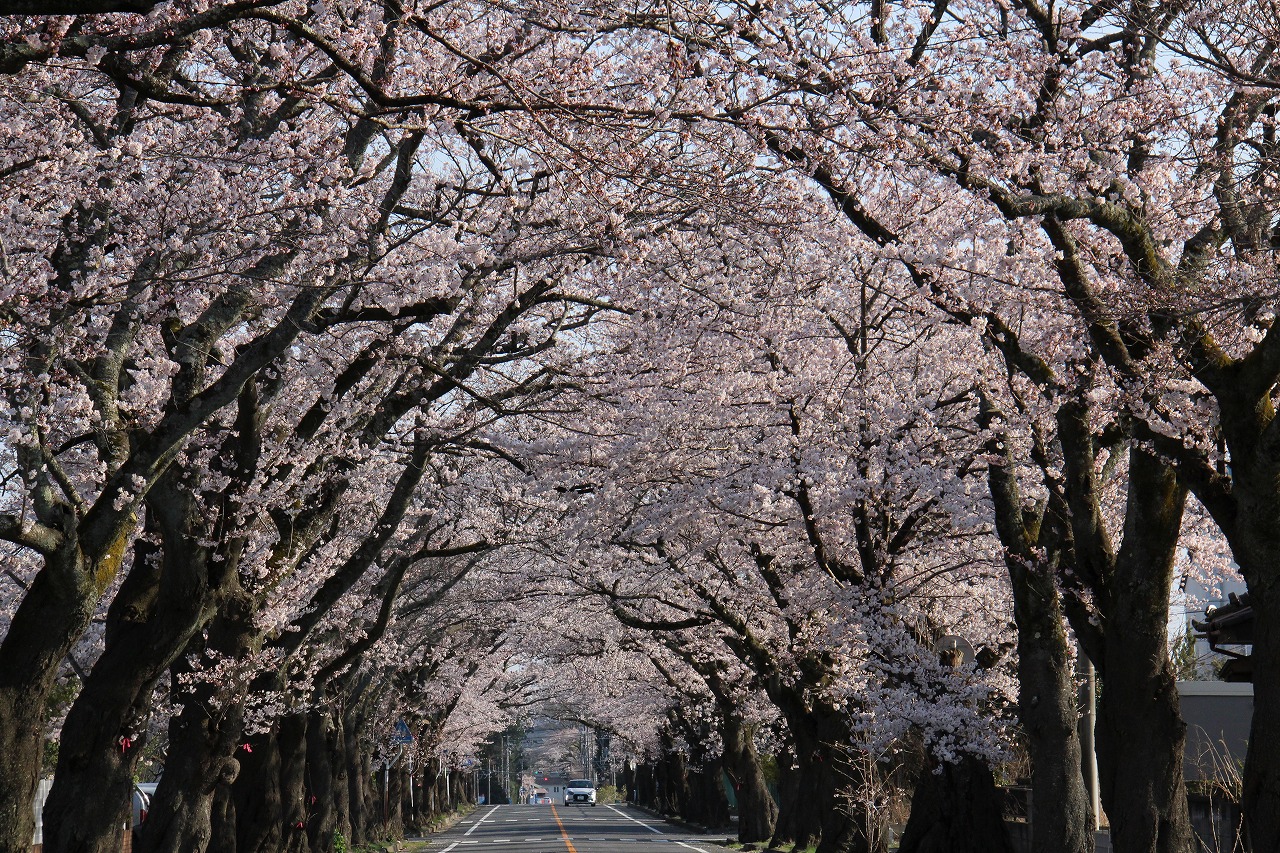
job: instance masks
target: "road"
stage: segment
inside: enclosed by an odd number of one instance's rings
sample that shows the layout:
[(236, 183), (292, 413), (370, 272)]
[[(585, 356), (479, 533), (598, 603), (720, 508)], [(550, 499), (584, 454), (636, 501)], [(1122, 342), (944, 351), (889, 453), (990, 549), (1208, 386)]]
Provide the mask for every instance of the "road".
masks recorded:
[(429, 853), (617, 853), (622, 850), (637, 853), (715, 853), (724, 849), (706, 841), (706, 836), (699, 836), (628, 807), (601, 804), (597, 806), (521, 805), (481, 806), (448, 832), (433, 839)]

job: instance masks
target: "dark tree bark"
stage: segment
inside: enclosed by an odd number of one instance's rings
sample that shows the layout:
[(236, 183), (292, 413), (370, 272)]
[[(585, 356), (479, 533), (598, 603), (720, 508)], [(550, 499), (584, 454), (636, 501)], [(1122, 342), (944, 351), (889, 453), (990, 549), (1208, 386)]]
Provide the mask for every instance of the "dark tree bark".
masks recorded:
[(210, 815), (211, 832), (208, 847), (209, 851), (235, 850), (237, 822), (232, 783), (218, 785), (213, 798)]
[(1280, 418), (1276, 417), (1275, 392), (1280, 379), (1280, 324), (1273, 324), (1264, 338), (1246, 356), (1234, 358), (1220, 348), (1204, 330), (1192, 325), (1184, 339), (1189, 367), (1217, 400), (1221, 435), (1229, 455), (1230, 467), (1217, 468), (1199, 452), (1155, 436), (1157, 446), (1178, 460), (1179, 472), (1225, 534), (1246, 582), (1254, 618), (1252, 651), (1254, 710), (1244, 771), (1243, 802), (1249, 837), (1254, 851), (1280, 850)]
[(373, 774), (372, 759), (363, 745), (363, 733), (367, 718), (367, 709), (362, 701), (354, 700), (349, 703), (342, 716), (344, 756), (343, 761), (346, 768), (350, 827), (349, 843), (354, 846), (363, 845), (375, 840), (378, 831), (380, 807), (373, 789)]
[[(231, 754), (240, 731), (239, 719), (222, 718), (210, 704), (190, 702), (170, 724), (171, 752), (160, 783), (152, 800), (147, 820), (141, 826), (134, 849), (146, 853), (202, 853), (207, 849), (234, 849), (234, 840), (226, 846), (211, 845), (214, 824), (212, 812), (216, 797), (222, 799), (224, 813), (230, 802), (230, 786), (240, 772), (240, 763)], [(200, 748), (187, 751), (181, 747), (195, 744)]]
[(1105, 685), (1099, 700), (1097, 734), (1101, 798), (1110, 820), (1113, 844), (1116, 850), (1158, 853), (1191, 853), (1195, 849), (1186, 796), (1183, 761), (1186, 726), (1181, 717), (1174, 669), (1168, 654), (1168, 605), (1175, 555), (1186, 494), (1169, 465), (1137, 449), (1130, 454), (1130, 483), (1123, 543), (1115, 559), (1112, 603), (1108, 613), (1102, 666), (1094, 660)]
[[(153, 686), (170, 662), (173, 655), (153, 656), (148, 620), (159, 592), (161, 574), (157, 549), (139, 541), (132, 568), (108, 612), (105, 650), (93, 667), (71, 707), (62, 730), (54, 782), (44, 809), (43, 850), (64, 852), (116, 853), (121, 824), (131, 798), (133, 772), (145, 741), (145, 727)], [(186, 621), (180, 612), (173, 617), (179, 622)]]
[(281, 849), (289, 853), (303, 853), (308, 849), (307, 824), (308, 811), (306, 795), (307, 739), (307, 713), (295, 712), (281, 719), (278, 732), (279, 749), (281, 758), (280, 785), (282, 830), (284, 837)]
[(779, 847), (793, 844), (799, 832), (798, 823), (801, 810), (799, 806), (800, 790), (800, 775), (795, 759), (793, 747), (787, 745), (775, 758), (778, 769), (779, 779), (778, 814), (770, 846)]
[(1067, 608), (1072, 626), (1103, 681), (1096, 730), (1101, 798), (1116, 849), (1138, 853), (1192, 853), (1194, 846), (1182, 766), (1185, 737), (1173, 667), (1168, 654), (1168, 605), (1177, 546), (1187, 493), (1169, 464), (1135, 442), (1128, 447), (1129, 471), (1123, 530), (1118, 551), (1113, 551), (1100, 506), (1101, 485), (1096, 472), (1097, 453), (1089, 427), (1088, 409), (1081, 401), (1071, 401), (1059, 407), (1058, 420), (1078, 578), (1089, 588), (1102, 621), (1082, 607)]
[(1006, 853), (1010, 850), (1004, 828), (1003, 816), (993, 776), (986, 764), (971, 756), (962, 756), (954, 763), (945, 763), (935, 768), (926, 766), (920, 775), (912, 801), (910, 816), (902, 836), (899, 848), (900, 853)]
[[(791, 735), (796, 769), (788, 781), (794, 786), (794, 799), (783, 799), (772, 845), (776, 847), (789, 842), (800, 848), (816, 846), (818, 853), (869, 853), (869, 843), (863, 828), (868, 817), (862, 807), (847, 794), (861, 783), (861, 776), (848, 759), (853, 740), (848, 716), (841, 708), (827, 707), (818, 702), (806, 702), (796, 688), (781, 683), (780, 678), (772, 677), (765, 684), (771, 700), (782, 712)], [(781, 835), (783, 831), (790, 832), (790, 839)]]
[(778, 815), (778, 807), (768, 789), (751, 734), (743, 720), (735, 714), (730, 713), (723, 716), (721, 729), (725, 752), (725, 764), (734, 783), (738, 804), (738, 823), (739, 841), (745, 843), (766, 841), (773, 835)]
[(333, 768), (334, 830), (348, 840), (353, 838), (351, 818), (351, 785), (346, 753), (346, 736), (343, 721), (343, 712), (339, 709), (334, 709), (330, 722), (332, 734), (330, 763)]
[(34, 801), (42, 765), (46, 708), (63, 660), (90, 621), (96, 597), (84, 589), (93, 569), (76, 547), (65, 544), (46, 558), (45, 567), (32, 581), (0, 644), (0, 850), (23, 850), (30, 846), (34, 833)]
[[(987, 446), (993, 461), (989, 463), (988, 476), (998, 535), (1004, 550), (1013, 598), (1017, 634), (1019, 691), (1018, 715), (1032, 760), (1032, 853), (1093, 853), (1095, 846), (1089, 795), (1081, 772), (1081, 753), (1070, 641), (1063, 627), (1063, 605), (1056, 578), (1059, 562), (1068, 558), (1069, 533), (1066, 504), (1055, 494), (1035, 512), (1028, 512), (1014, 472), (1016, 467), (1007, 437), (994, 436)], [(981, 415), (984, 428), (1003, 418), (984, 396)]]
[(652, 761), (646, 756), (645, 760), (639, 762), (636, 771), (636, 800), (641, 806), (657, 809), (657, 790), (655, 769)]
[[(402, 805), (404, 798), (403, 771), (397, 768), (380, 768), (377, 772), (381, 837), (388, 840), (403, 838), (403, 816)], [(456, 784), (452, 778), (446, 781), (448, 788), (455, 789)], [(454, 802), (456, 798), (456, 790), (450, 790), (449, 802)]]
[[(185, 658), (202, 654), (205, 648), (203, 638), (196, 636), (185, 654), (176, 660), (170, 670), (180, 713), (169, 722), (169, 758), (135, 848), (140, 853), (203, 853), (208, 847), (216, 851), (234, 849), (234, 840), (226, 820), (235, 818), (229, 790), (241, 771), (240, 757), (248, 754), (238, 748), (242, 732), (240, 704), (233, 702), (224, 705), (213, 687), (199, 683), (188, 689), (182, 686), (182, 677), (192, 675)], [(253, 611), (245, 595), (233, 596), (209, 628), (209, 646), (236, 656), (246, 650), (244, 644), (254, 635), (248, 623)]]
[(251, 736), (246, 740), (251, 750), (240, 758), (241, 772), (232, 788), (232, 797), (236, 814), (236, 853), (276, 853), (284, 843), (283, 808), (281, 785), (282, 758), (277, 723), (270, 731)]
[(702, 721), (692, 722), (682, 711), (676, 710), (671, 718), (673, 722), (683, 733), (690, 750), (687, 773), (688, 800), (680, 812), (685, 819), (709, 828), (718, 828), (729, 825), (729, 805), (723, 784), (723, 767), (721, 756), (710, 754), (705, 746), (712, 738), (711, 724)]
[(683, 815), (687, 810), (691, 795), (688, 780), (688, 770), (685, 756), (676, 749), (670, 719), (660, 732), (660, 755), (658, 763), (658, 808), (661, 813), (674, 816)]
[(305, 825), (310, 853), (327, 853), (332, 847), (334, 834), (338, 829), (338, 792), (340, 782), (334, 762), (336, 742), (335, 730), (328, 708), (321, 707), (307, 713), (305, 781), (305, 801), (310, 813)]
[(199, 541), (206, 522), (180, 472), (172, 469), (159, 480), (148, 499), (148, 529), (162, 540), (160, 548), (141, 540), (136, 543), (134, 563), (108, 611), (104, 649), (72, 706), (62, 730), (54, 784), (45, 807), (45, 849), (53, 853), (115, 853), (122, 803), (129, 803), (134, 768), (144, 745), (154, 686), (235, 584), (237, 560), (233, 554), (215, 555)]

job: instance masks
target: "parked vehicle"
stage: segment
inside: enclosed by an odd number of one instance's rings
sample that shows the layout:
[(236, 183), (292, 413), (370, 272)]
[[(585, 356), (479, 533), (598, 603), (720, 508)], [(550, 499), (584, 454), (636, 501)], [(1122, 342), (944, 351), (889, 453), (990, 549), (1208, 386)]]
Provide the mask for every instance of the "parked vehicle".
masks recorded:
[(146, 819), (152, 799), (158, 786), (158, 782), (146, 782), (142, 783), (135, 783), (132, 798), (132, 818), (131, 827), (136, 828)]

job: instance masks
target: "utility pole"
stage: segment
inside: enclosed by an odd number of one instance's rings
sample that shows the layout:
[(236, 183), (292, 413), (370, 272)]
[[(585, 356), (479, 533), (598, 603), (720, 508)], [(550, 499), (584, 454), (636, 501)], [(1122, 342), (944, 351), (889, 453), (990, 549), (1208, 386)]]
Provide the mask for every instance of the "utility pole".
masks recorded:
[(1080, 732), (1082, 771), (1090, 803), (1094, 832), (1100, 828), (1100, 814), (1101, 810), (1099, 780), (1095, 741), (1096, 699), (1096, 674), (1092, 663), (1079, 647), (1077, 651), (1080, 672), (1083, 676), (1083, 711), (1080, 721)]

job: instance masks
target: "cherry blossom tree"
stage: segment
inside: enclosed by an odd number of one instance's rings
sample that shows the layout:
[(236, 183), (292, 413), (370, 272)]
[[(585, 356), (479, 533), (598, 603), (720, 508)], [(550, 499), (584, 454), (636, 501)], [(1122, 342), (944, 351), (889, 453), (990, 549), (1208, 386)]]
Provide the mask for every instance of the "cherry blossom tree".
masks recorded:
[[(1010, 698), (1008, 614), (1017, 622), (1019, 716), (1034, 758), (1037, 849), (1079, 853), (1090, 846), (1065, 619), (1106, 682), (1098, 725), (1103, 798), (1118, 848), (1188, 851), (1180, 719), (1165, 623), (1180, 552), (1204, 535), (1183, 525), (1189, 492), (1225, 537), (1254, 597), (1258, 686), (1245, 797), (1254, 844), (1280, 844), (1274, 580), (1280, 507), (1271, 441), (1277, 381), (1274, 279), (1276, 18), (1268, 6), (986, 2), (640, 6), (278, 2), (29, 2), (0, 17), (1, 159), (0, 539), (10, 544), (0, 674), (0, 847), (25, 845), (48, 699), (74, 648), (84, 687), (63, 724), (48, 843), (54, 849), (107, 849), (115, 806), (84, 791), (126, 792), (158, 685), (175, 697), (171, 759), (144, 849), (326, 847), (332, 834), (371, 836), (369, 770), (395, 720), (412, 720), (440, 800), (467, 795), (452, 767), (525, 704), (589, 696), (593, 726), (646, 729), (679, 787), (718, 761), (753, 778), (755, 734), (776, 715), (787, 752), (775, 840), (820, 841), (824, 851), (876, 848), (872, 800), (856, 794), (887, 774), (878, 758), (916, 739), (925, 749), (907, 848), (993, 840), (990, 775)], [(531, 600), (573, 602), (579, 619), (553, 675), (523, 646), (552, 611), (529, 612)], [(607, 670), (655, 685), (625, 723), (608, 715)], [(973, 666), (938, 659), (937, 637), (961, 633), (986, 652)], [(444, 601), (473, 624), (460, 635), (420, 630)], [(770, 802), (751, 781), (755, 837), (767, 833)], [(377, 792), (388, 805), (414, 784), (403, 767)], [(91, 669), (82, 647), (95, 613), (104, 626)], [(328, 788), (306, 793), (307, 761)], [(975, 830), (937, 814), (975, 816)]]
[[(1141, 849), (1186, 849), (1191, 842), (1183, 797), (1177, 700), (1162, 633), (1186, 487), (1209, 480), (1202, 418), (1188, 419), (1191, 410), (1215, 417), (1208, 395), (1188, 392), (1214, 361), (1203, 352), (1237, 353), (1229, 343), (1204, 350), (1206, 340), (1239, 340), (1241, 326), (1219, 321), (1257, 292), (1258, 277), (1237, 271), (1255, 265), (1266, 204), (1265, 116), (1270, 90), (1240, 87), (1248, 73), (1266, 80), (1265, 66), (1235, 56), (1266, 56), (1267, 27), (1225, 7), (1185, 19), (1174, 10), (1082, 4), (1057, 11), (1038, 4), (938, 4), (932, 10), (871, 3), (831, 9), (818, 3), (772, 15), (754, 10), (688, 9), (660, 24), (703, 69), (724, 120), (734, 121), (782, 161), (811, 176), (855, 227), (905, 270), (944, 317), (975, 324), (1009, 369), (1057, 401), (1061, 465), (1068, 467), (1063, 507), (1069, 511), (1075, 590), (1108, 613), (1106, 642), (1075, 605), (1073, 623), (1094, 662), (1138, 694), (1111, 693), (1102, 720), (1103, 793), (1117, 842)], [(1128, 459), (1123, 541), (1105, 534), (1093, 470), (1107, 457), (1108, 423), (1125, 431)], [(1216, 262), (1215, 254), (1238, 243), (1244, 267)], [(1150, 709), (1150, 720), (1133, 728), (1137, 708)], [(1162, 699), (1155, 707), (1138, 699), (1153, 693)], [(1220, 311), (1211, 292), (1233, 307)]]
[[(405, 354), (378, 342), (374, 323), (396, 335), (456, 313), (453, 327), (436, 325), (444, 366), (427, 362), (417, 374), (444, 371), (423, 395), (459, 395), (489, 347), (549, 346), (515, 321), (546, 303), (555, 284), (531, 267), (552, 256), (603, 254), (600, 237), (618, 232), (632, 205), (618, 202), (619, 181), (663, 158), (626, 138), (626, 124), (596, 124), (596, 150), (616, 149), (603, 180), (589, 180), (569, 126), (585, 115), (608, 115), (618, 98), (605, 86), (597, 104), (566, 52), (596, 50), (589, 40), (548, 29), (560, 9), (525, 17), (457, 9), (472, 22), (461, 30), (447, 9), (418, 14), (389, 4), (350, 16), (345, 8), (248, 3), (205, 9), (169, 3), (145, 15), (9, 18), (3, 23), (6, 127), (16, 144), (3, 172), (14, 209), (4, 236), (8, 315), (5, 413), (22, 480), (3, 523), (5, 537), (42, 558), (44, 568), (29, 578), (0, 650), (11, 679), (3, 704), (6, 762), (0, 791), (15, 804), (30, 802), (42, 723), (27, 712), (42, 706), (60, 662), (131, 555), (136, 574), (112, 624), (134, 621), (154, 588), (181, 599), (183, 616), (164, 626), (148, 625), (157, 654), (118, 689), (119, 728), (97, 731), (96, 752), (130, 733), (156, 675), (219, 607), (252, 619), (227, 586), (239, 583), (230, 558), (247, 546), (269, 574), (306, 556), (245, 541), (243, 530), (201, 530), (202, 523), (273, 512), (244, 493), (312, 502), (303, 517), (285, 520), (323, 526), (342, 490), (338, 446), (292, 469), (248, 437), (295, 376), (288, 368), (329, 370), (334, 397), (366, 380), (368, 365)], [(131, 546), (150, 490), (165, 484), (153, 504), (175, 512), (167, 550), (196, 543), (195, 577), (178, 584), (179, 561)], [(473, 285), (526, 272), (534, 283), (467, 343), (479, 303)], [(320, 450), (300, 394), (288, 430)], [(29, 835), (28, 809), (13, 805), (5, 838)], [(325, 360), (321, 342), (345, 334), (346, 356)], [(218, 491), (222, 514), (198, 517)], [(318, 344), (303, 359), (296, 348), (311, 336)], [(405, 402), (393, 396), (384, 431)], [(128, 747), (113, 772), (127, 780)], [(166, 534), (158, 519), (149, 519), (151, 540)], [(624, 96), (632, 103), (646, 91), (633, 85)], [(535, 237), (519, 225), (542, 220)]]
[[(778, 830), (801, 842), (822, 838), (823, 849), (845, 849), (863, 831), (837, 799), (856, 772), (847, 755), (858, 743), (884, 743), (917, 726), (940, 755), (975, 749), (989, 758), (994, 742), (982, 746), (973, 697), (991, 691), (981, 683), (946, 682), (930, 647), (937, 633), (957, 626), (964, 608), (947, 613), (938, 595), (953, 582), (977, 591), (987, 582), (990, 557), (969, 549), (982, 521), (965, 478), (978, 453), (956, 453), (955, 443), (972, 439), (973, 397), (938, 363), (923, 358), (903, 323), (921, 316), (876, 277), (893, 274), (876, 260), (865, 272), (880, 292), (852, 290), (832, 274), (857, 261), (831, 242), (797, 240), (794, 220), (788, 244), (723, 228), (687, 237), (680, 264), (654, 268), (632, 307), (623, 352), (609, 356), (610, 402), (618, 408), (603, 436), (572, 442), (556, 451), (571, 457), (564, 486), (593, 521), (576, 538), (601, 544), (565, 560), (566, 572), (589, 592), (607, 599), (626, 626), (659, 632), (709, 630), (701, 644), (747, 664), (787, 721), (806, 793), (785, 800)], [(944, 324), (929, 338), (931, 347), (966, 346), (967, 334), (950, 336)], [(896, 386), (909, 378), (920, 397), (906, 400)], [(997, 644), (999, 631), (987, 626), (973, 636)], [(951, 721), (939, 709), (947, 695), (955, 702)], [(916, 715), (905, 697), (925, 690)], [(840, 231), (819, 213), (824, 237)]]

